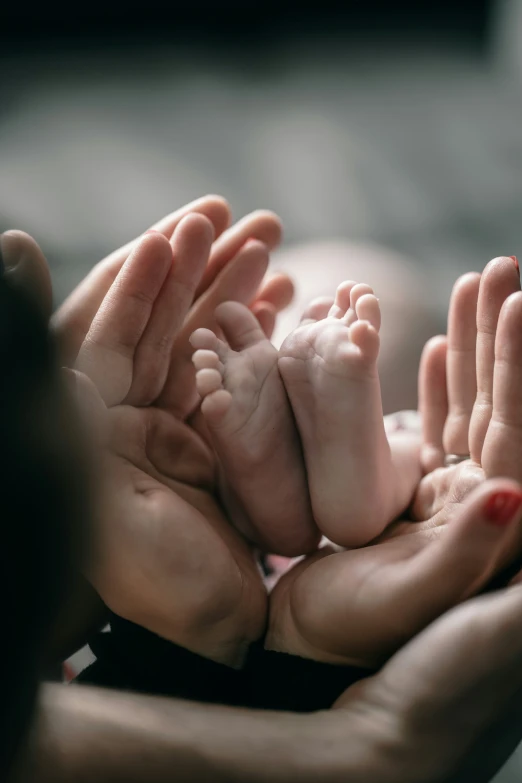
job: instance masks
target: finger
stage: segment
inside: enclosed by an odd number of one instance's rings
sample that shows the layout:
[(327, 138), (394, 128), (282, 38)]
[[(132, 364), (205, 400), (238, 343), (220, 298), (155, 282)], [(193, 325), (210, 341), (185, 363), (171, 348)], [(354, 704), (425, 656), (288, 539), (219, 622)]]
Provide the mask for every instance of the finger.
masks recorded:
[(192, 351), (189, 339), (195, 330), (202, 327), (215, 331), (219, 329), (215, 316), (216, 309), (224, 302), (229, 301), (239, 302), (246, 305), (250, 304), (266, 272), (268, 264), (268, 249), (259, 242), (251, 242), (244, 247), (232, 262), (224, 267), (209, 289), (195, 302), (174, 342), (170, 367), (165, 385), (160, 397), (160, 405), (168, 409), (179, 417), (184, 417), (194, 409), (198, 401), (194, 380), (194, 370), (191, 359)]
[(477, 309), (476, 375), (477, 379), (477, 393), (470, 424), (469, 442), (472, 459), (480, 464), (483, 445), (492, 412), (493, 396), (493, 374), (495, 359), (495, 341), (499, 316), (503, 304), (509, 295), (520, 290), (520, 278), (518, 269), (510, 257), (495, 258), (486, 267), (481, 277)]
[[(220, 237), (230, 224), (231, 212), (228, 203), (223, 197), (216, 195), (207, 195), (191, 202), (153, 224), (149, 229), (160, 233), (170, 240), (179, 223), (189, 214), (196, 213), (204, 216), (212, 223), (215, 238)], [(117, 272), (126, 259), (141, 236), (134, 239), (108, 256), (100, 263), (110, 267)]]
[[(114, 281), (126, 259), (140, 238), (136, 238), (99, 262), (69, 296), (52, 318), (53, 327), (59, 343), (63, 363), (71, 365), (74, 361), (96, 313), (107, 292)], [(169, 239), (180, 222), (186, 215), (193, 212), (203, 215), (209, 219), (213, 225), (215, 238), (220, 236), (230, 222), (230, 209), (226, 201), (219, 196), (209, 195), (188, 204), (154, 224), (152, 228), (162, 233)]]
[(148, 324), (155, 302), (168, 275), (172, 262), (172, 252), (169, 242), (160, 234), (155, 233), (146, 235), (131, 254), (107, 294), (92, 323), (78, 356), (76, 368), (86, 374), (94, 383), (107, 406), (112, 406), (121, 403), (130, 391), (133, 377), (135, 352)]
[(192, 214), (186, 216), (177, 227), (171, 240), (172, 252), (172, 260), (169, 272), (155, 303), (149, 320), (135, 353), (132, 385), (125, 400), (127, 404), (143, 406), (150, 404), (157, 398), (164, 386), (170, 364), (170, 360), (173, 343), (191, 305), (196, 287), (206, 266), (213, 238), (213, 228), (209, 220), (201, 215)]
[(445, 453), (465, 454), (469, 453), (468, 435), (471, 416), (476, 395), (476, 314), (480, 277), (479, 273), (470, 273), (461, 277), (454, 286), (451, 297), (448, 320), (447, 359), (448, 415), (444, 429), (443, 438)]
[(475, 593), (484, 586), (499, 568), (507, 566), (506, 560), (515, 559), (520, 552), (522, 541), (520, 521), (522, 516), (522, 486), (507, 479), (493, 479), (483, 483), (469, 495), (461, 506), (457, 507), (452, 520), (444, 529), (439, 528), (440, 535), (409, 560), (399, 577), (398, 588), (404, 591), (403, 600), (400, 604), (409, 618), (408, 625), (411, 633), (417, 632), (441, 613)]
[(257, 319), (266, 337), (270, 339), (273, 333), (275, 327), (277, 316), (277, 310), (271, 303), (260, 301), (250, 307), (253, 313)]
[(271, 304), (275, 309), (277, 313), (289, 306), (293, 299), (295, 287), (290, 277), (283, 273), (278, 273), (273, 275), (263, 282), (256, 295), (254, 302), (262, 301)]
[(226, 231), (214, 244), (209, 264), (195, 296), (198, 297), (209, 288), (225, 266), (234, 258), (249, 239), (257, 240), (263, 243), (270, 251), (279, 245), (282, 235), (282, 227), (280, 219), (272, 212), (259, 210), (249, 214)]
[(488, 477), (507, 476), (516, 480), (522, 480), (522, 406), (519, 401), (522, 387), (522, 293), (518, 292), (510, 296), (503, 305), (498, 323), (495, 347), (495, 363), (493, 385), (493, 409), (482, 452), (482, 465)]
[(13, 285), (23, 290), (30, 299), (35, 303), (46, 318), (50, 317), (52, 309), (52, 286), (48, 264), (42, 251), (34, 239), (22, 231), (13, 230), (0, 234), (0, 271), (3, 267), (3, 274)]
[(252, 241), (243, 248), (233, 261), (224, 268), (209, 289), (195, 302), (184, 323), (180, 340), (184, 339), (185, 334), (187, 338), (196, 328), (203, 326), (211, 329), (216, 326), (215, 311), (223, 302), (232, 301), (248, 305), (252, 302), (267, 268), (269, 259), (267, 247), (260, 242)]
[(418, 394), (422, 428), (422, 438), (421, 461), (423, 472), (427, 474), (444, 464), (443, 432), (448, 412), (448, 401), (446, 375), (447, 336), (437, 336), (428, 341), (425, 346), (420, 360)]

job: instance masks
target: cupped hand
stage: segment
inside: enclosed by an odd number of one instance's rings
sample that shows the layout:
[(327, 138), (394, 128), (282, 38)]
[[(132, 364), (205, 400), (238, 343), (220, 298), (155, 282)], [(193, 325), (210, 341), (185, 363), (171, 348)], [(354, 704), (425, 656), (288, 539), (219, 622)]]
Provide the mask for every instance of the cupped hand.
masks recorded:
[[(278, 246), (281, 240), (282, 230), (280, 220), (274, 213), (264, 210), (259, 210), (251, 213), (230, 227), (231, 215), (228, 203), (221, 196), (206, 196), (188, 204), (158, 221), (150, 229), (161, 233), (170, 241), (176, 228), (182, 219), (189, 214), (201, 214), (210, 221), (214, 230), (214, 240), (208, 264), (195, 292), (195, 299), (203, 298), (202, 307), (210, 312), (216, 302), (212, 300), (215, 295), (217, 278), (224, 275), (218, 290), (233, 300), (242, 293), (243, 297), (248, 294), (251, 298), (238, 300), (250, 305), (268, 335), (272, 332), (277, 312), (288, 305), (293, 295), (293, 286), (287, 275), (280, 273), (274, 274), (263, 282), (259, 279), (254, 290), (245, 287), (249, 257), (245, 257), (243, 251), (248, 240), (258, 240), (271, 250)], [(72, 364), (96, 314), (105, 296), (139, 239), (128, 243), (99, 262), (70, 295), (53, 317), (53, 325), (60, 342), (64, 364)], [(242, 271), (242, 277), (236, 288), (235, 279), (239, 267)], [(228, 268), (231, 261), (236, 272)]]
[[(127, 618), (204, 655), (238, 666), (247, 643), (261, 634), (265, 624), (266, 598), (250, 549), (225, 521), (215, 497), (213, 456), (193, 429), (182, 423), (197, 401), (188, 337), (196, 326), (214, 326), (214, 309), (224, 300), (238, 300), (250, 304), (265, 329), (269, 332), (277, 311), (289, 302), (293, 287), (286, 276), (277, 276), (261, 286), (262, 299), (256, 298), (268, 264), (267, 246), (250, 238), (258, 236), (273, 247), (281, 237), (280, 221), (270, 213), (256, 212), (223, 233), (229, 219), (228, 205), (218, 197), (207, 197), (161, 221), (156, 230), (114, 254), (93, 270), (55, 317), (55, 333), (63, 350), (78, 354), (78, 341), (83, 343), (77, 365), (87, 374), (77, 374), (77, 387), (91, 430), (102, 443), (95, 455), (106, 489), (98, 524), (98, 545), (90, 562), (90, 576), (109, 607)], [(46, 260), (34, 240), (21, 232), (7, 232), (2, 243), (5, 266), (24, 288), (34, 290), (47, 314), (50, 307), (50, 284)], [(209, 259), (209, 246), (216, 233), (221, 235), (213, 244)]]
[(472, 599), (445, 614), (395, 654), (379, 673), (350, 687), (340, 698), (332, 711), (323, 714), (322, 730), (329, 748), (347, 738), (341, 732), (348, 729), (363, 750), (371, 736), (371, 756), (366, 760), (372, 773), (360, 775), (362, 779), (416, 783), (421, 780), (445, 783), (488, 783), (514, 750), (522, 736), (522, 710), (520, 696), (522, 685), (522, 588), (518, 585), (487, 596)]
[[(420, 380), (425, 427), (424, 458), (438, 454), (439, 464), (446, 448), (455, 453), (466, 453), (467, 441), (456, 439), (467, 426), (475, 451), (480, 447), (481, 464), (471, 460), (449, 468), (440, 468), (423, 479), (414, 507), (419, 522), (404, 521), (395, 524), (373, 544), (362, 549), (334, 553), (327, 549), (299, 563), (278, 582), (271, 596), (268, 647), (329, 662), (376, 666), (442, 612), (484, 587), (492, 576), (516, 558), (522, 550), (522, 532), (520, 522), (522, 443), (518, 434), (520, 416), (516, 390), (520, 388), (521, 370), (515, 357), (522, 355), (522, 302), (517, 271), (510, 258), (492, 261), (481, 279), (473, 275), (465, 285), (457, 284), (452, 301), (448, 339), (451, 347), (457, 342), (461, 360), (446, 364), (445, 338), (430, 342), (422, 364)], [(456, 393), (462, 394), (462, 386), (473, 377), (472, 369), (463, 367), (463, 356), (477, 358), (483, 415), (477, 420), (472, 415), (472, 405), (463, 412), (463, 403), (452, 404)], [(490, 333), (477, 352), (471, 349), (470, 332), (476, 334), (476, 323), (488, 322)], [(466, 335), (468, 349), (461, 348), (459, 335)], [(452, 428), (452, 414), (459, 425)], [(473, 396), (468, 390), (468, 405)], [(470, 297), (468, 284), (475, 293)]]
[[(522, 298), (518, 268), (510, 257), (501, 257), (490, 262), (482, 274), (472, 273), (461, 277), (454, 286), (450, 303), (447, 336), (435, 338), (427, 344), (421, 361), (419, 399), (423, 430), (422, 461), (426, 475), (421, 482), (412, 508), (413, 518), (420, 521), (432, 519), (449, 503), (459, 503), (470, 489), (485, 478), (506, 477), (522, 482), (522, 438), (520, 434), (522, 418), (518, 397), (522, 375), (520, 360), (522, 345)], [(445, 454), (470, 455), (460, 465), (444, 467)]]
[[(249, 643), (263, 634), (267, 598), (250, 546), (230, 527), (216, 499), (214, 456), (199, 435), (182, 420), (191, 377), (183, 373), (183, 335), (193, 332), (194, 311), (204, 318), (213, 318), (214, 304), (222, 294), (229, 299), (232, 284), (249, 299), (255, 292), (267, 266), (267, 250), (257, 241), (244, 248), (242, 265), (236, 259), (221, 271), (207, 290), (207, 299), (190, 309), (205, 269), (213, 239), (212, 225), (204, 216), (191, 214), (180, 221), (170, 243), (160, 232), (148, 233), (139, 241), (120, 270), (91, 323), (76, 360), (79, 394), (98, 440), (98, 460), (104, 489), (97, 527), (97, 537), (88, 576), (108, 606), (118, 614), (196, 653), (238, 667)], [(234, 285), (225, 274), (231, 266), (237, 271)], [(187, 365), (192, 367), (188, 350)]]

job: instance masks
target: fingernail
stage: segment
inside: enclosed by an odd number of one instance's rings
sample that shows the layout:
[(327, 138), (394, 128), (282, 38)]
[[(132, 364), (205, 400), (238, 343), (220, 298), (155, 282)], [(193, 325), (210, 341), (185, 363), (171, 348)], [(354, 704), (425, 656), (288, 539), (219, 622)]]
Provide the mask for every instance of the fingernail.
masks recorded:
[(0, 235), (0, 261), (4, 271), (7, 271), (15, 268), (19, 263), (21, 255), (19, 248), (17, 237), (9, 233), (11, 232), (7, 232)]
[(146, 235), (147, 234), (157, 234), (162, 233), (155, 229), (149, 229), (143, 233)]
[(513, 520), (519, 511), (522, 505), (522, 493), (514, 491), (505, 490), (494, 493), (488, 500), (484, 510), (487, 521), (491, 524), (500, 527), (505, 526)]
[(513, 261), (519, 274), (520, 274), (519, 262), (516, 256), (513, 255), (509, 257), (513, 260)]

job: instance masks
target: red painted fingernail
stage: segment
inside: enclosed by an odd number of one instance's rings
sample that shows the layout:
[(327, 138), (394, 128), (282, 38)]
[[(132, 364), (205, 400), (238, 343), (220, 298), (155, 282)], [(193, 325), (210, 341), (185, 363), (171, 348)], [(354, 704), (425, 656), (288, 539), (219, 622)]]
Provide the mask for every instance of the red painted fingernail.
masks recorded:
[(518, 260), (516, 256), (513, 255), (509, 257), (514, 261), (512, 262), (514, 262), (518, 272), (520, 273), (520, 269)]
[(505, 490), (494, 493), (487, 501), (484, 511), (486, 518), (490, 524), (500, 527), (504, 526), (510, 523), (519, 511), (522, 504), (522, 493), (514, 491)]

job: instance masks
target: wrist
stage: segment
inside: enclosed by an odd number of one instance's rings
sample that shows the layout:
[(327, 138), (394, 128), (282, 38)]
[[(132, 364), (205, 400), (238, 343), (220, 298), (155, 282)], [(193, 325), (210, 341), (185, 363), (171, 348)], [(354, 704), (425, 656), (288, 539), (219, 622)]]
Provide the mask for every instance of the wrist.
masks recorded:
[[(368, 778), (368, 783), (415, 783), (426, 783), (445, 780), (449, 765), (444, 763), (444, 749), (449, 745), (440, 731), (428, 732), (429, 736), (423, 736), (405, 713), (400, 702), (388, 700), (381, 692), (382, 675), (369, 677), (356, 683), (345, 691), (337, 700), (330, 711), (330, 715), (344, 713), (355, 733), (371, 744), (372, 762), (372, 777)], [(454, 741), (450, 741), (450, 745), (455, 745)]]

